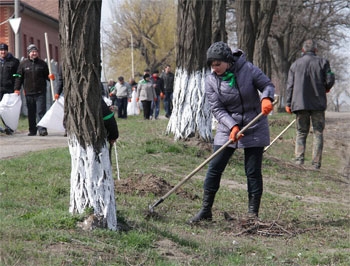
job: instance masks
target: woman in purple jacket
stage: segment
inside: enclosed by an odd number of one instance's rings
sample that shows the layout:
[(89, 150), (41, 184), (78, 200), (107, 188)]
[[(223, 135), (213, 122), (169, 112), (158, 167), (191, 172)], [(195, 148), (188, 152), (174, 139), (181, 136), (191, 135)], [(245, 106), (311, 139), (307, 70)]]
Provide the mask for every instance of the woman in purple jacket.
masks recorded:
[[(257, 67), (247, 61), (244, 53), (240, 50), (231, 51), (227, 44), (223, 42), (216, 42), (211, 45), (207, 52), (207, 65), (212, 68), (212, 73), (206, 77), (206, 93), (212, 112), (218, 123), (213, 148), (215, 152), (230, 139), (234, 142), (220, 153), (210, 162), (204, 183), (204, 193), (202, 207), (198, 214), (193, 217), (189, 222), (194, 223), (204, 220), (212, 220), (212, 214), (211, 209), (214, 201), (215, 195), (219, 188), (222, 174), (229, 160), (237, 148), (244, 148), (244, 155), (245, 173), (247, 177), (247, 184), (249, 204), (248, 205), (248, 215), (254, 218), (258, 217), (260, 202), (263, 191), (262, 166), (263, 148), (270, 144), (269, 129), (267, 115), (273, 108), (272, 102), (274, 98), (275, 87), (267, 76)], [(237, 133), (254, 118), (261, 112), (265, 115), (247, 130), (237, 140)]]

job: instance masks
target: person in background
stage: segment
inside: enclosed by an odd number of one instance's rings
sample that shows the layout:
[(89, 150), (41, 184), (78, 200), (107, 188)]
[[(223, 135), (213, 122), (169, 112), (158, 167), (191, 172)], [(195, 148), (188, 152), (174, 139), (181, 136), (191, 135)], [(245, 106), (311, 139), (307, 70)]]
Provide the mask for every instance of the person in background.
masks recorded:
[(115, 86), (115, 90), (110, 93), (110, 97), (111, 96), (115, 95), (117, 99), (118, 113), (118, 118), (126, 119), (127, 117), (127, 106), (129, 101), (131, 101), (132, 93), (131, 87), (128, 83), (124, 81), (124, 77), (120, 76), (119, 78), (118, 76), (118, 82)]
[(143, 76), (147, 74), (151, 75), (150, 70), (149, 68), (145, 68), (143, 74), (141, 81), (140, 79), (138, 83), (142, 82), (144, 80), (143, 77)]
[[(12, 54), (8, 52), (8, 45), (4, 43), (0, 43), (0, 65), (1, 63), (0, 70), (0, 101), (1, 101), (4, 95), (10, 93), (14, 93), (15, 75), (17, 71), (17, 69), (19, 65), (19, 60), (12, 55)], [(13, 130), (5, 124), (3, 120), (2, 121), (5, 127), (4, 129), (0, 127), (0, 132), (8, 135), (12, 135), (13, 134)]]
[(315, 41), (311, 40), (306, 40), (303, 44), (302, 50), (303, 54), (301, 58), (297, 59), (291, 66), (288, 74), (287, 85), (286, 105), (285, 110), (290, 114), (295, 113), (296, 117), (296, 124), (297, 132), (295, 148), (295, 163), (299, 165), (303, 165), (305, 155), (306, 141), (310, 128), (310, 122), (312, 123), (313, 131), (313, 143), (312, 164), (315, 169), (320, 169), (322, 160), (323, 142), (323, 133), (325, 126), (325, 111), (327, 107), (327, 100), (326, 93), (328, 93), (334, 84), (335, 80), (334, 74), (331, 70), (329, 61), (316, 55), (317, 49), (317, 45)]
[[(226, 43), (222, 42), (216, 42), (211, 45), (207, 51), (207, 65), (212, 68), (212, 73), (205, 78), (205, 92), (212, 112), (218, 123), (213, 146), (214, 153), (230, 140), (233, 142), (230, 145), (210, 161), (204, 182), (204, 190), (202, 206), (201, 210), (188, 222), (191, 223), (196, 223), (202, 220), (212, 220), (212, 207), (216, 193), (220, 186), (221, 177), (231, 157), (237, 148), (244, 148), (244, 166), (247, 179), (248, 201), (248, 219), (257, 219), (263, 190), (262, 166), (263, 150), (270, 142), (268, 121), (267, 116), (273, 108), (273, 103), (275, 87), (267, 76), (257, 67), (246, 60), (245, 53), (239, 49), (232, 51)], [(261, 113), (264, 115), (242, 135), (237, 134), (240, 130)]]
[(115, 95), (115, 94), (111, 93), (115, 90), (116, 83), (113, 79), (109, 79), (107, 85), (109, 96), (110, 100), (112, 101), (112, 105), (115, 106), (117, 106), (117, 99)]
[(102, 113), (104, 124), (106, 131), (107, 136), (106, 136), (109, 143), (112, 146), (118, 138), (119, 136), (119, 132), (117, 123), (114, 116), (114, 112), (110, 110), (110, 108), (103, 99), (101, 99), (101, 103)]
[[(142, 77), (147, 74), (151, 75), (150, 74), (150, 69), (149, 68), (145, 68), (143, 74), (143, 76)], [(143, 110), (143, 105), (141, 104), (140, 103), (139, 107), (142, 112)], [(143, 77), (141, 80), (139, 80), (138, 84), (143, 81), (144, 81)]]
[[(64, 95), (63, 90), (63, 80), (62, 69), (62, 65), (60, 65), (59, 68), (59, 70), (56, 85), (55, 89), (55, 93), (54, 98), (56, 102), (59, 98), (59, 97)], [(66, 124), (66, 122), (63, 118), (63, 127), (65, 128), (64, 137), (67, 137)]]
[(27, 48), (28, 58), (24, 59), (20, 64), (17, 71), (14, 90), (19, 96), (21, 87), (23, 84), (24, 93), (26, 100), (27, 107), (28, 111), (28, 115), (29, 131), (28, 136), (35, 136), (39, 130), (39, 136), (47, 136), (48, 134), (47, 129), (43, 127), (37, 127), (37, 117), (39, 122), (46, 112), (46, 100), (47, 82), (49, 79), (54, 80), (55, 78), (53, 74), (49, 74), (48, 66), (45, 61), (39, 58), (39, 54), (38, 49), (34, 44), (30, 44)]
[(130, 82), (128, 82), (132, 89), (132, 91), (136, 91), (137, 87), (137, 83), (134, 78), (130, 78), (129, 81)]
[(170, 65), (166, 65), (165, 70), (162, 74), (161, 77), (163, 79), (164, 83), (164, 106), (166, 114), (165, 116), (168, 118), (170, 118), (172, 111), (173, 90), (174, 84), (174, 75), (171, 71), (171, 69)]
[(150, 75), (146, 73), (143, 77), (143, 81), (142, 79), (138, 84), (137, 91), (137, 97), (136, 101), (139, 102), (139, 100), (141, 101), (143, 108), (144, 119), (149, 120), (150, 118), (151, 112), (150, 114), (151, 108), (151, 104), (153, 100), (157, 102), (157, 97), (154, 86), (150, 80)]
[[(106, 104), (106, 103), (103, 99), (103, 92), (101, 92), (101, 102), (102, 114), (107, 135), (107, 139), (110, 144), (112, 146), (119, 136), (119, 133), (117, 123), (114, 116), (114, 112), (111, 110), (112, 108)], [(60, 66), (59, 70), (57, 86), (55, 89), (55, 97), (54, 95), (55, 100), (56, 100), (60, 99), (58, 98), (63, 95), (63, 88), (64, 82), (63, 78), (62, 67)], [(64, 120), (63, 123), (64, 128), (66, 128), (66, 124)], [(63, 136), (67, 136), (67, 131), (65, 131), (65, 135)]]
[(55, 91), (54, 99), (57, 100), (58, 100), (60, 96), (63, 96), (63, 78), (62, 71), (62, 67), (60, 64), (59, 69), (59, 71), (57, 80), (56, 84)]
[(132, 92), (131, 102), (128, 103), (127, 111), (128, 115), (139, 115), (140, 112), (138, 104), (136, 101), (137, 95), (137, 84), (134, 78), (130, 78), (129, 81), (129, 85), (131, 86)]
[(154, 70), (151, 79), (151, 81), (155, 89), (157, 100), (158, 101), (153, 101), (151, 107), (151, 117), (152, 117), (154, 113), (154, 118), (157, 120), (159, 116), (160, 108), (160, 104), (161, 94), (165, 93), (164, 92), (164, 84), (163, 79), (159, 77), (159, 72), (158, 70)]

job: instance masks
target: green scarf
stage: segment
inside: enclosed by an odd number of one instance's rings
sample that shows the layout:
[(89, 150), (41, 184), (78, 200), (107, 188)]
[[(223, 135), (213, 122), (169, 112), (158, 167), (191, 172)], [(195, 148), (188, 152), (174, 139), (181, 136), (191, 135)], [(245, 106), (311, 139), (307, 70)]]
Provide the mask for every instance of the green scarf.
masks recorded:
[(222, 78), (223, 81), (228, 81), (229, 79), (229, 86), (232, 87), (236, 84), (235, 77), (233, 73), (229, 72), (225, 72), (224, 76)]

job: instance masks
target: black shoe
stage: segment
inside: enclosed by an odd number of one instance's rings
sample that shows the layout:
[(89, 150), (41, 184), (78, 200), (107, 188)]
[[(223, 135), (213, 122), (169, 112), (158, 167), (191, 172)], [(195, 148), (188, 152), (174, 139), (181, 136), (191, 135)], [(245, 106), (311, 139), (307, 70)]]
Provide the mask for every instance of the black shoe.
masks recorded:
[(40, 136), (47, 136), (48, 134), (49, 133), (45, 130), (41, 131), (39, 133)]
[(36, 133), (32, 132), (30, 132), (29, 131), (28, 136), (36, 136)]
[(4, 129), (0, 127), (0, 133), (5, 133)]
[(9, 128), (5, 128), (5, 131), (6, 135), (12, 135), (14, 131), (13, 130)]
[(204, 220), (208, 221), (212, 221), (212, 213), (211, 209), (213, 204), (216, 192), (209, 192), (211, 191), (204, 190), (204, 192), (202, 206), (201, 210), (191, 219), (188, 222), (188, 224), (194, 224)]

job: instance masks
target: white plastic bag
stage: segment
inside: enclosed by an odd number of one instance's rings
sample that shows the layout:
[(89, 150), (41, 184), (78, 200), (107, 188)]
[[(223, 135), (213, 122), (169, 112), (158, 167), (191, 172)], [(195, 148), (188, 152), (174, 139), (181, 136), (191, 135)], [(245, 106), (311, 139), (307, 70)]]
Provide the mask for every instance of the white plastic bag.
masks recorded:
[(127, 114), (130, 115), (139, 115), (140, 113), (140, 111), (139, 106), (137, 101), (136, 103), (137, 94), (136, 96), (136, 92), (135, 89), (132, 93), (132, 95), (131, 102), (128, 102), (127, 109)]
[(63, 125), (64, 111), (64, 97), (60, 96), (59, 99), (54, 102), (54, 103), (42, 118), (37, 125), (38, 126), (44, 127), (48, 129), (55, 130), (61, 132), (65, 132), (65, 129)]
[(4, 94), (2, 99), (0, 103), (0, 115), (2, 118), (5, 124), (14, 131), (17, 129), (18, 125), (19, 119), (22, 103), (21, 97), (15, 93), (10, 93), (12, 94)]

